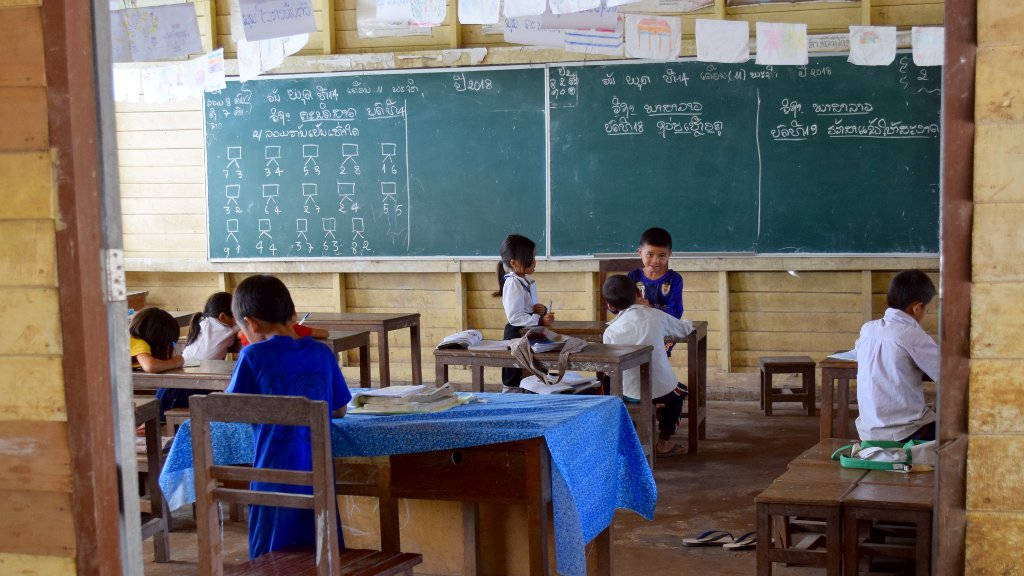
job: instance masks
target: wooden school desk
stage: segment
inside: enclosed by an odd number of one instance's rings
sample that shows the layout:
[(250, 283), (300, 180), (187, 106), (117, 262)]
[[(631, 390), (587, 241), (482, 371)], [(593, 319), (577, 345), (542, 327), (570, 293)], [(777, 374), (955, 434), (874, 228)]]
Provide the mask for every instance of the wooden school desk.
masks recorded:
[[(706, 439), (706, 422), (707, 410), (706, 406), (707, 364), (707, 333), (708, 323), (704, 321), (692, 321), (693, 331), (683, 339), (670, 338), (666, 340), (685, 344), (687, 348), (687, 384), (689, 391), (687, 402), (688, 442), (688, 453), (697, 452), (698, 440)], [(555, 321), (550, 329), (560, 334), (577, 337), (592, 342), (601, 342), (607, 323), (603, 321)]]
[[(654, 409), (651, 395), (650, 374), (651, 346), (608, 345), (590, 342), (582, 351), (569, 355), (567, 369), (572, 370), (604, 373), (611, 378), (611, 394), (621, 397), (624, 370), (640, 367), (641, 400), (639, 404), (640, 415), (637, 422), (638, 434), (646, 459), (653, 470), (654, 463), (654, 429), (652, 422)], [(514, 368), (521, 367), (508, 350), (435, 349), (436, 385), (441, 386), (448, 381), (449, 365), (471, 366), (473, 389), (483, 393), (484, 367)], [(545, 369), (550, 370), (558, 368), (559, 352), (536, 353), (533, 358)]]
[[(835, 437), (857, 437), (857, 432), (851, 428), (852, 420), (850, 416), (850, 381), (856, 379), (857, 373), (857, 362), (830, 358), (826, 358), (820, 362), (822, 388), (820, 414), (820, 425), (819, 438), (823, 440)], [(834, 426), (833, 419), (837, 420)]]
[(145, 434), (147, 472), (146, 477), (146, 493), (149, 503), (149, 519), (142, 524), (141, 536), (144, 541), (152, 536), (154, 540), (154, 554), (156, 562), (170, 562), (169, 535), (169, 514), (166, 502), (158, 483), (159, 474), (162, 468), (162, 450), (159, 417), (159, 402), (153, 397), (138, 397), (133, 398), (135, 426), (144, 426)]
[[(388, 339), (388, 332), (408, 328), (410, 332), (411, 359), (413, 384), (417, 385), (422, 384), (420, 329), (420, 314), (360, 313), (318, 313), (311, 313), (305, 324), (310, 326), (331, 330), (364, 330), (377, 333), (378, 339), (379, 369), (381, 387), (390, 386), (390, 361)], [(369, 387), (368, 381), (364, 386)]]

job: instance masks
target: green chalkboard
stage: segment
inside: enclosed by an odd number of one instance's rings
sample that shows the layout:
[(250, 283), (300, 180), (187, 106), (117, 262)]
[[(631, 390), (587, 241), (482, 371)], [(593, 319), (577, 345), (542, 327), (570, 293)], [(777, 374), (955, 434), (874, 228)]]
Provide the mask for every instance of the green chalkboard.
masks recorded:
[(508, 68), (397, 74), (323, 75), (229, 82), (226, 89), (208, 94), (205, 99), (209, 250), (211, 259), (379, 257), (495, 255), (504, 236), (514, 231), (531, 237), (543, 247), (546, 233), (544, 69)]
[(696, 62), (553, 67), (549, 76), (551, 140), (551, 243), (554, 256), (631, 251), (644, 228), (657, 225), (671, 230), (676, 252), (920, 253), (938, 251), (940, 69), (914, 67), (908, 54), (900, 53), (892, 65), (883, 67), (853, 66), (842, 57), (813, 57), (807, 67), (708, 64)]

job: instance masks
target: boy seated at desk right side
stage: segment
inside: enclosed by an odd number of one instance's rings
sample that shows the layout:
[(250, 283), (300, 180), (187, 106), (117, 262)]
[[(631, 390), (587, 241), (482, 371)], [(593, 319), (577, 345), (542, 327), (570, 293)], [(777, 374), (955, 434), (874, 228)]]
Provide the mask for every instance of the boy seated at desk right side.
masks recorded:
[[(685, 453), (685, 449), (670, 440), (676, 430), (687, 390), (677, 379), (669, 362), (665, 346), (666, 335), (682, 339), (692, 330), (692, 322), (675, 317), (649, 306), (634, 281), (624, 275), (613, 275), (608, 278), (602, 288), (602, 294), (612, 312), (617, 314), (604, 332), (603, 340), (604, 344), (633, 345), (649, 345), (653, 347), (650, 369), (651, 394), (654, 404), (664, 404), (658, 415), (658, 437), (654, 450), (657, 457), (675, 456)], [(639, 402), (641, 396), (639, 368), (633, 368), (626, 371), (623, 377), (623, 393), (625, 401)]]
[(863, 324), (855, 348), (858, 363), (857, 380), (857, 398), (859, 410), (856, 426), (861, 440), (884, 440), (905, 442), (909, 440), (932, 440), (936, 439), (935, 412), (926, 405), (922, 381), (922, 373), (939, 383), (940, 356), (938, 344), (920, 327), (928, 306), (937, 292), (929, 276), (920, 270), (904, 270), (892, 278), (887, 297), (887, 308), (882, 318)]
[[(289, 292), (283, 283), (274, 276), (258, 275), (244, 279), (236, 288), (232, 301), (233, 316), (251, 344), (242, 349), (226, 393), (239, 393), (304, 396), (310, 399), (326, 402), (333, 418), (343, 417), (351, 395), (341, 374), (335, 354), (328, 346), (309, 337), (297, 338), (291, 326), (295, 308)], [(265, 506), (250, 506), (248, 529), (250, 558), (254, 558), (271, 551), (294, 547), (311, 549), (316, 543), (313, 511)], [(308, 471), (312, 469), (311, 433), (307, 427), (258, 424), (255, 428), (255, 452), (254, 467)], [(312, 494), (312, 487), (253, 482), (253, 490)]]

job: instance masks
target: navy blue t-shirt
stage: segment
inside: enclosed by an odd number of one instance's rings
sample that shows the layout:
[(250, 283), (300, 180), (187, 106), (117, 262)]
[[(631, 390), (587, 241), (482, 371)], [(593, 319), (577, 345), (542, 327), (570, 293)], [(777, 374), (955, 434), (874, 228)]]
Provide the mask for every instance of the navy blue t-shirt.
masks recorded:
[(683, 314), (683, 280), (681, 275), (673, 270), (669, 270), (659, 278), (655, 279), (647, 278), (641, 267), (630, 272), (627, 276), (634, 283), (651, 306), (661, 310), (677, 318), (681, 318)]
[[(326, 402), (332, 412), (346, 405), (351, 397), (333, 352), (327, 346), (308, 337), (299, 339), (277, 335), (267, 340), (249, 345), (242, 349), (227, 392), (240, 393), (301, 396)], [(315, 528), (313, 511), (278, 507), (250, 506), (249, 531), (250, 558), (255, 558), (270, 551), (292, 547), (315, 547)], [(309, 471), (313, 468), (309, 429), (305, 427), (257, 424), (255, 428), (255, 467)], [(313, 493), (310, 487), (253, 482), (252, 489), (294, 493)]]

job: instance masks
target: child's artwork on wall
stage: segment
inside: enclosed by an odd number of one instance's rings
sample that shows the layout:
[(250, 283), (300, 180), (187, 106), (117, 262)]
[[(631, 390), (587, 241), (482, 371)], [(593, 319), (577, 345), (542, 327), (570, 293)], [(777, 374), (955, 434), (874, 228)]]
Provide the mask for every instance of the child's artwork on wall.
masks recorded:
[(131, 8), (111, 11), (111, 35), (112, 58), (114, 62), (147, 61), (157, 61), (185, 57), (203, 52), (196, 17), (195, 7), (191, 4), (186, 3), (142, 8)]
[(756, 63), (763, 65), (808, 65), (808, 53), (807, 24), (799, 24), (759, 22), (756, 24), (757, 48)]
[(542, 14), (546, 11), (547, 4), (546, 0), (503, 0), (503, 14), (505, 18), (513, 18), (523, 16), (536, 16)]
[(500, 4), (500, 0), (460, 0), (458, 3), (458, 19), (461, 24), (495, 24), (499, 21)]
[(586, 10), (590, 10), (601, 6), (601, 0), (549, 0), (551, 14), (565, 14), (579, 12)]
[(895, 58), (897, 42), (896, 37), (896, 27), (864, 26), (850, 26), (849, 41), (849, 54), (848, 61), (853, 64), (874, 66), (891, 64)]
[(914, 64), (918, 66), (942, 66), (944, 59), (944, 27), (912, 27), (912, 44)]
[(749, 24), (745, 21), (738, 21), (703, 19), (696, 19), (696, 34), (697, 60), (709, 62), (732, 63), (741, 63), (749, 60)]
[(642, 15), (626, 14), (625, 22), (626, 56), (633, 58), (639, 58), (655, 60), (669, 60), (677, 58), (680, 52), (681, 44), (681, 20), (677, 17), (661, 17)]
[(299, 34), (316, 32), (316, 25), (310, 0), (239, 0), (245, 40), (250, 42), (290, 36)]

